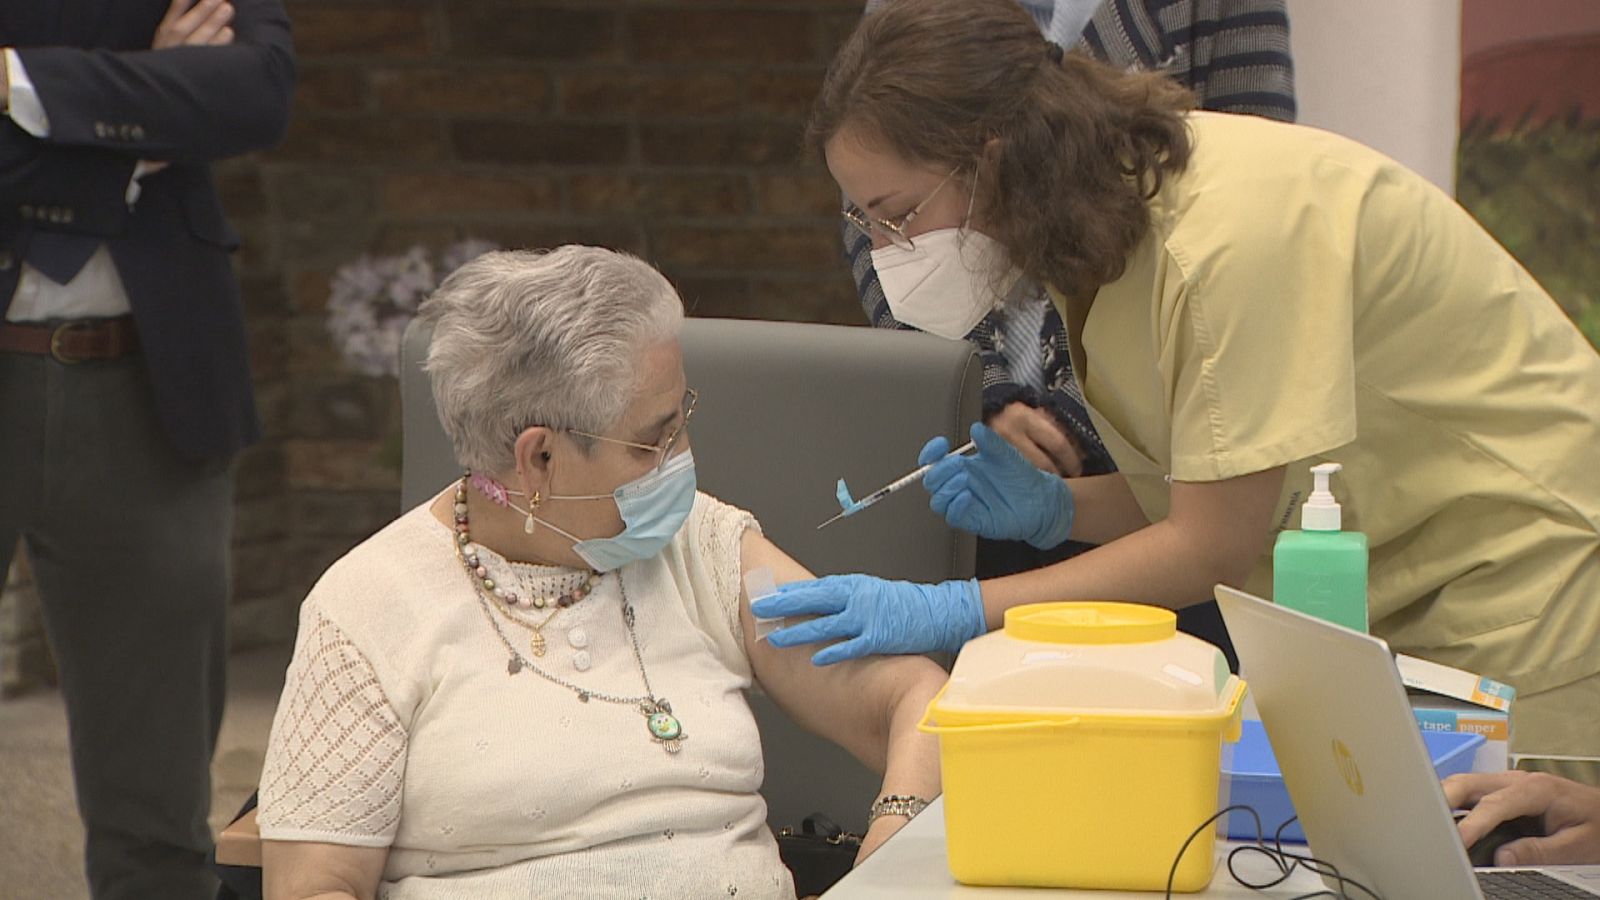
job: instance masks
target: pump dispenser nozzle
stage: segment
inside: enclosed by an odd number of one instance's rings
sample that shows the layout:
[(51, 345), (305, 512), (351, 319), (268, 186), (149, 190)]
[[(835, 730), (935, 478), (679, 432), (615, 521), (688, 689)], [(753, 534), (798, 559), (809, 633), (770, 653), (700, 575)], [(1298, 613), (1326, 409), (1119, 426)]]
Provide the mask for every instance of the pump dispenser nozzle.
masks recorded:
[(1368, 627), (1367, 597), (1368, 557), (1367, 536), (1357, 531), (1342, 531), (1342, 512), (1329, 487), (1331, 476), (1343, 469), (1337, 462), (1311, 466), (1315, 488), (1302, 507), (1301, 529), (1280, 532), (1275, 543), (1273, 557), (1273, 601), (1279, 604), (1364, 633)]
[(1340, 531), (1342, 526), (1342, 517), (1341, 506), (1335, 499), (1330, 489), (1330, 476), (1341, 471), (1343, 467), (1338, 463), (1323, 463), (1310, 468), (1314, 478), (1314, 488), (1310, 497), (1302, 506), (1302, 529), (1308, 531)]

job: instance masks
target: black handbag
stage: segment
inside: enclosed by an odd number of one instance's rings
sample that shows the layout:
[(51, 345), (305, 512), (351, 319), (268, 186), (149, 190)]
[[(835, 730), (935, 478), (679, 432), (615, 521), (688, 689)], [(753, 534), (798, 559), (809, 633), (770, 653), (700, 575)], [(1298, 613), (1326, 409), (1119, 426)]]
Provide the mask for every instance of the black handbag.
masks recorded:
[(860, 850), (862, 837), (845, 831), (825, 815), (813, 814), (804, 818), (799, 833), (787, 827), (778, 832), (777, 839), (781, 860), (792, 873), (797, 895), (802, 898), (823, 893), (850, 871)]

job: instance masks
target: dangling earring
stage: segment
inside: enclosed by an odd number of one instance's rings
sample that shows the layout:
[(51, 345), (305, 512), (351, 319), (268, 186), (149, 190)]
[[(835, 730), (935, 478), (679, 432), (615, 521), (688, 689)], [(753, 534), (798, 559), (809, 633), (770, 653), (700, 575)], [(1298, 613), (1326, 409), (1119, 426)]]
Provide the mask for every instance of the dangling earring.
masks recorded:
[(528, 512), (524, 527), (525, 533), (530, 535), (534, 533), (536, 526), (536, 521), (534, 517), (534, 510), (537, 509), (542, 502), (541, 492), (535, 491), (530, 499)]

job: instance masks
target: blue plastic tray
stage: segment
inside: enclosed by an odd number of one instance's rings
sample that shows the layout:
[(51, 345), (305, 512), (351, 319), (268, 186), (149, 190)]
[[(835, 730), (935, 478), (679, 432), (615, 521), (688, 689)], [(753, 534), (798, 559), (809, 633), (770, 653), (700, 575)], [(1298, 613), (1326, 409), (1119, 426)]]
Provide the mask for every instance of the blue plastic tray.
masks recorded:
[[(1241, 804), (1253, 807), (1260, 815), (1264, 839), (1270, 843), (1277, 828), (1296, 815), (1263, 726), (1259, 721), (1245, 720), (1243, 724), (1241, 739), (1233, 746), (1232, 763), (1223, 767), (1223, 774), (1230, 782), (1230, 805)], [(1422, 736), (1439, 777), (1470, 771), (1475, 752), (1486, 739), (1479, 734), (1423, 731)], [(1235, 811), (1228, 816), (1227, 835), (1231, 838), (1252, 840), (1256, 838), (1255, 821), (1248, 813)], [(1283, 840), (1303, 843), (1307, 839), (1297, 821), (1283, 832)]]

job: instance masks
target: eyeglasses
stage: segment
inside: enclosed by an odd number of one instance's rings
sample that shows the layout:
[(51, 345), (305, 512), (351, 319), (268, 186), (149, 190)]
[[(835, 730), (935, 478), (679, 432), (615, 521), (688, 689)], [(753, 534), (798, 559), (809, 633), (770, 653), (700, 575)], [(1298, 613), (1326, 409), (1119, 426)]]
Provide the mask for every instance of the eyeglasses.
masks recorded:
[(905, 250), (914, 249), (914, 241), (904, 231), (950, 180), (961, 170), (957, 167), (950, 172), (926, 197), (908, 212), (896, 219), (889, 219), (872, 217), (853, 204), (847, 205), (841, 212), (844, 219), (870, 240), (877, 234), (883, 235), (892, 245)]
[(689, 421), (697, 405), (698, 393), (692, 388), (686, 390), (682, 403), (680, 422), (659, 445), (644, 444), (587, 432), (575, 429), (567, 429), (570, 433), (601, 441), (658, 453), (659, 457), (655, 468), (659, 472), (671, 457), (679, 438), (686, 433)]

